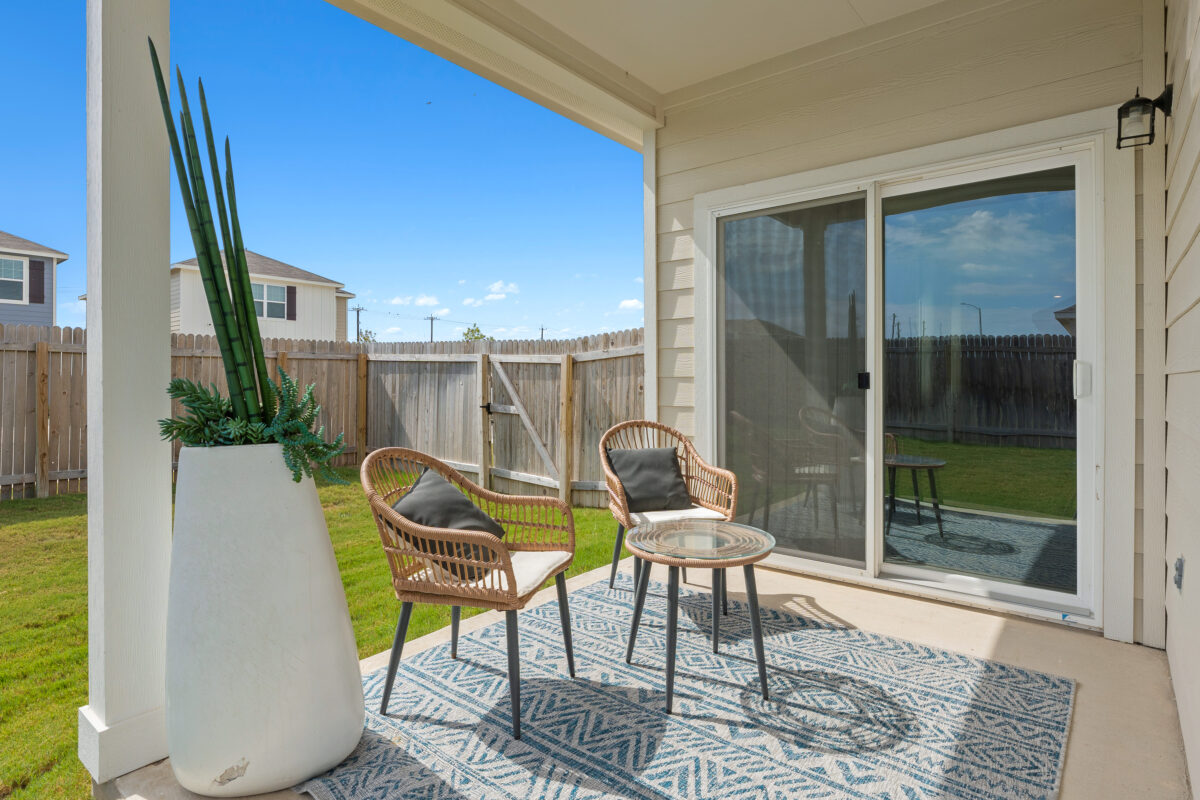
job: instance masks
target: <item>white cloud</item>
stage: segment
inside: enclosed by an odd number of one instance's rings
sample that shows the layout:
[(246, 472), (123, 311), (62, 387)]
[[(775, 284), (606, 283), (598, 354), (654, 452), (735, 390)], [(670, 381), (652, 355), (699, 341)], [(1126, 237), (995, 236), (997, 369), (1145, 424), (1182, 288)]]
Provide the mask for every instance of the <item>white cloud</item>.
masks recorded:
[(395, 296), (388, 302), (393, 305), (407, 305), (411, 303), (413, 299), (411, 296)]
[(486, 295), (484, 299), (486, 301), (497, 301), (505, 299), (507, 295), (504, 293), (491, 293)]
[(403, 329), (400, 327), (389, 327), (382, 332), (385, 334), (393, 334), (400, 333)]
[(465, 285), (466, 281), (466, 279), (459, 279), (458, 281), (458, 285)]
[(443, 308), (434, 312), (434, 316), (443, 316), (449, 313), (450, 308)]
[(469, 297), (463, 300), (463, 305), (471, 307), (478, 307), (482, 305), (484, 301), (474, 298)]
[(641, 300), (633, 299), (627, 299), (621, 301), (618, 306), (618, 310), (627, 311), (639, 310), (643, 308), (643, 304)]
[(503, 295), (506, 294), (515, 294), (519, 292), (518, 284), (511, 282), (506, 283), (502, 280), (498, 280), (487, 286), (490, 293)]
[(438, 305), (438, 299), (434, 296), (426, 295), (422, 294), (416, 298), (415, 303), (418, 306), (434, 306)]
[(643, 284), (645, 279), (641, 276), (639, 276), (634, 278), (634, 282), (639, 284)]

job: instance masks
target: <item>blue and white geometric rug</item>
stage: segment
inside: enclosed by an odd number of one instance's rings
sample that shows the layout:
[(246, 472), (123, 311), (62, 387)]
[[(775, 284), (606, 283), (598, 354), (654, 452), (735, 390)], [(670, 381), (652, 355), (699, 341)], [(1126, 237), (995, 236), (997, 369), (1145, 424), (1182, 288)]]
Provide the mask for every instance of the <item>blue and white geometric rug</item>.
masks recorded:
[(461, 637), (457, 661), (445, 644), (401, 660), (387, 718), (377, 714), (385, 670), (364, 677), (367, 711), (366, 732), (357, 750), (337, 768), (296, 788), (322, 800), (395, 800), (414, 798), (469, 800), (590, 800), (597, 798), (841, 799), (903, 800), (1052, 798), (1057, 794), (1074, 700), (1074, 681), (762, 608), (771, 700), (761, 700), (746, 605), (734, 602), (721, 622), (721, 653), (711, 653), (711, 599), (707, 593), (681, 591), (674, 715), (664, 712), (665, 586), (652, 581), (632, 665), (623, 662), (632, 604), (631, 580), (623, 575), (614, 591), (603, 581), (570, 593), (577, 679), (568, 678), (556, 602), (520, 612), (523, 740), (512, 739), (504, 626), (502, 622)]

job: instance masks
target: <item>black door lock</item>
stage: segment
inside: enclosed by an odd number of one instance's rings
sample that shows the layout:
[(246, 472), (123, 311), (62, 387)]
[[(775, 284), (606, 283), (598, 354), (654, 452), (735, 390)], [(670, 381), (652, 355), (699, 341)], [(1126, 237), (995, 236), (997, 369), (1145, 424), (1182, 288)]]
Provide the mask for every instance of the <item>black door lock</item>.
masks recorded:
[(858, 388), (862, 390), (870, 389), (870, 380), (871, 376), (870, 372), (859, 372), (857, 375)]

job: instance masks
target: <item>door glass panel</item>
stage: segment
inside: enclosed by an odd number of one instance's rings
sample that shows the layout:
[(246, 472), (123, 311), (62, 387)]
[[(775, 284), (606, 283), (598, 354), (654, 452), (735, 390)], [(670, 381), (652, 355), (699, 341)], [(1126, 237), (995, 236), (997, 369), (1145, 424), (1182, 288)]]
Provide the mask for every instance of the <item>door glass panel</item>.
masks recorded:
[(724, 218), (718, 226), (718, 383), (721, 394), (720, 439), (725, 464), (739, 476), (738, 521), (768, 530), (776, 537), (779, 550), (832, 562), (863, 565), (865, 549), (865, 392), (858, 388), (857, 373), (865, 370), (866, 234), (866, 197), (854, 196)]
[(885, 562), (974, 575), (1029, 586), (1075, 593), (1077, 583), (1076, 416), (1072, 377), (1076, 348), (1076, 207), (1074, 166), (884, 198), (884, 418)]

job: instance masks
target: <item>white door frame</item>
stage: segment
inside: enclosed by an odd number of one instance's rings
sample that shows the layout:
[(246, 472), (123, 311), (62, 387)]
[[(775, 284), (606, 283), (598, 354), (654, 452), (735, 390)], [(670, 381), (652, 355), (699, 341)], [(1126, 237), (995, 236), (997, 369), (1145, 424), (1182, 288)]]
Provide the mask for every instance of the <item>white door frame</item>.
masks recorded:
[[(696, 446), (709, 459), (718, 454), (716, 275), (717, 224), (720, 217), (842, 194), (865, 192), (868, 198), (868, 362), (873, 375), (882, 375), (882, 352), (877, 345), (882, 281), (879, 209), (882, 197), (918, 184), (927, 189), (936, 181), (961, 182), (964, 175), (1034, 169), (1054, 158), (1077, 164), (1077, 265), (1095, 272), (1077, 272), (1077, 299), (1095, 310), (1092, 326), (1093, 353), (1079, 353), (1079, 361), (1092, 360), (1092, 419), (1079, 418), (1080, 441), (1089, 440), (1094, 450), (1078, 450), (1079, 480), (1095, 503), (1080, 503), (1079, 524), (1090, 546), (1080, 548), (1079, 592), (1074, 596), (1036, 590), (1011, 591), (1012, 586), (970, 579), (939, 580), (908, 575), (889, 566), (885, 577), (877, 532), (882, 530), (882, 503), (871, 502), (865, 567), (832, 565), (776, 554), (768, 563), (784, 568), (1104, 630), (1112, 638), (1131, 640), (1133, 595), (1132, 459), (1104, 457), (1106, 440), (1132, 445), (1135, 420), (1133, 348), (1120, 347), (1122, 331), (1133, 341), (1135, 306), (1133, 302), (1134, 196), (1132, 156), (1115, 150), (1112, 110), (1103, 109), (1025, 126), (697, 195), (694, 199), (696, 331)], [(877, 382), (868, 395), (873, 413), (868, 415), (867, 498), (879, 497), (882, 478), (882, 439), (873, 428), (882, 418), (882, 396)], [(1121, 350), (1105, 355), (1105, 339)], [(1123, 486), (1123, 492), (1105, 493), (1105, 486)], [(1105, 399), (1118, 401), (1105, 413)], [(1114, 263), (1106, 263), (1106, 252), (1115, 253)], [(1121, 381), (1127, 381), (1131, 391), (1121, 391)], [(1105, 619), (1106, 605), (1116, 612)], [(1093, 436), (1082, 435), (1087, 424)]]

